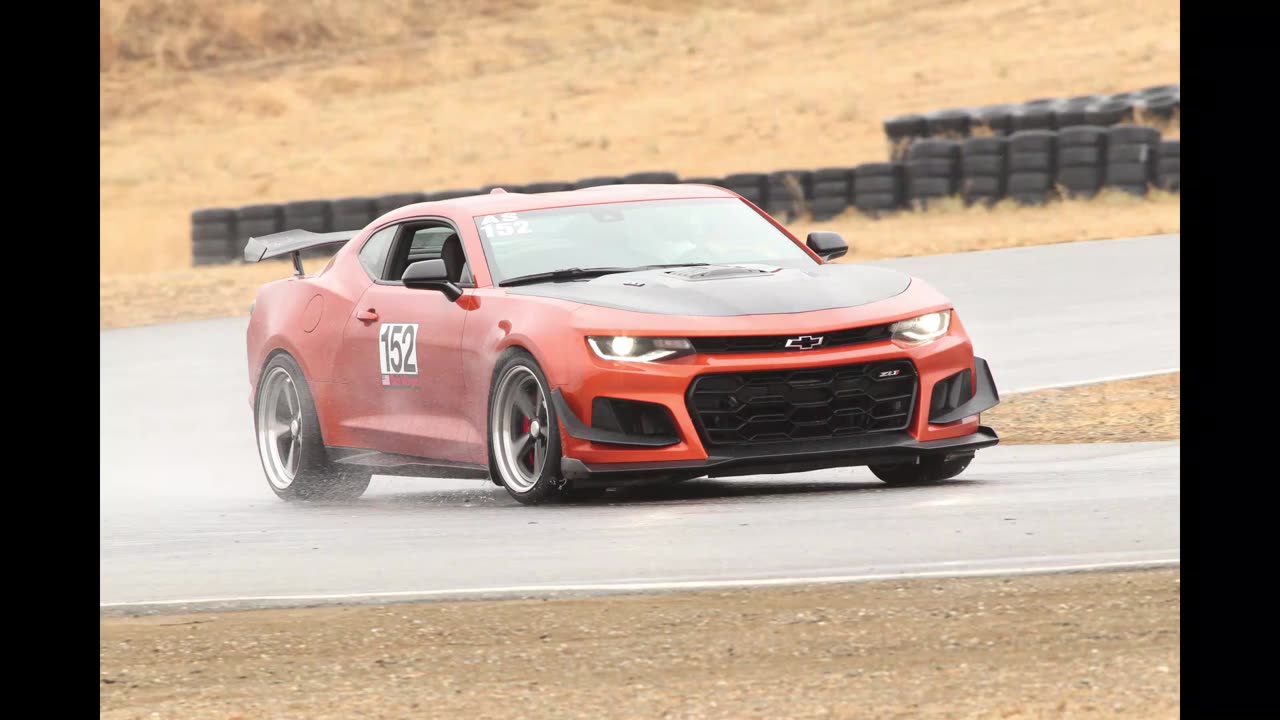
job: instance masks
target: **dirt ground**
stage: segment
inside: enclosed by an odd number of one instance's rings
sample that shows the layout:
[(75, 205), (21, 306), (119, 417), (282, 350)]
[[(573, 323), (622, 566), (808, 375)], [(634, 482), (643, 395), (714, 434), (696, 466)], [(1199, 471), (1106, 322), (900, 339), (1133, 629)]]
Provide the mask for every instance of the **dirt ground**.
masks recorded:
[(252, 718), (820, 718), (1178, 718), (1180, 697), (1180, 573), (1179, 569), (974, 579), (892, 581), (845, 585), (548, 600), (481, 601), (256, 611), (221, 614), (102, 619), (100, 629), (100, 705), (102, 719), (248, 720)]
[(1002, 443), (1023, 444), (1108, 442), (1141, 442), (1180, 439), (1180, 372), (1138, 379), (1044, 391), (1002, 397), (1001, 404), (982, 415), (982, 422), (998, 429)]
[(1180, 81), (1180, 11), (1178, 2), (1066, 1), (830, 0), (548, 0), (513, 2), (382, 0), (349, 4), (320, 1), (104, 0), (100, 7), (102, 42), (100, 145), (101, 274), (179, 271), (190, 265), (189, 214), (193, 208), (562, 179), (654, 169), (673, 170), (685, 176), (854, 164), (886, 157), (881, 120), (898, 113), (1079, 94), (1115, 92)]

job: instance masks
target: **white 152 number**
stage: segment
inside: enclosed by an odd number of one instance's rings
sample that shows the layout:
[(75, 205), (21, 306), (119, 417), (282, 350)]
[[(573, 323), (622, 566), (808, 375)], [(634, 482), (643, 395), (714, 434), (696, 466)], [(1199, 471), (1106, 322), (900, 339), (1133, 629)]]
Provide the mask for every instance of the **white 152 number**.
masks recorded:
[(417, 324), (383, 324), (379, 339), (381, 373), (385, 375), (416, 375), (418, 371), (416, 360), (416, 348)]
[(496, 236), (509, 236), (517, 234), (524, 234), (530, 232), (528, 221), (519, 220), (517, 213), (504, 213), (500, 215), (489, 215), (482, 218), (480, 226), (488, 238), (492, 238)]

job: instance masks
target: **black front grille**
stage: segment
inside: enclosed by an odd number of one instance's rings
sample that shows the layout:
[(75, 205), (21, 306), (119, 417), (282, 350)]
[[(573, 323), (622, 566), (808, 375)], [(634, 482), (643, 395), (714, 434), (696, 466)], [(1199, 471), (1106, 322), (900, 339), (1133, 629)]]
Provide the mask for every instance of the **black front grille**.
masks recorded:
[(906, 429), (914, 410), (918, 384), (916, 371), (909, 359), (798, 370), (711, 374), (695, 377), (688, 391), (688, 405), (704, 441), (711, 446), (740, 445), (752, 443), (838, 438), (875, 432)]
[[(795, 335), (735, 336), (714, 337), (710, 336), (689, 338), (698, 353), (712, 354), (752, 352), (773, 352), (777, 351), (800, 352), (805, 350), (861, 344), (890, 339), (889, 323), (820, 333), (799, 333)], [(815, 338), (821, 338), (821, 343), (814, 345)], [(792, 347), (788, 347), (787, 340), (793, 340)]]

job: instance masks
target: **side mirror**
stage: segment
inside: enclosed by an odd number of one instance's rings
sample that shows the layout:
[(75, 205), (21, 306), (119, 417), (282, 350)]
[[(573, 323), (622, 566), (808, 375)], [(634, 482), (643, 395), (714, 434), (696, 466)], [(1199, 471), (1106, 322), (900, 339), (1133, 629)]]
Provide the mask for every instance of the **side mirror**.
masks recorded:
[(438, 259), (415, 262), (409, 265), (404, 272), (401, 278), (405, 288), (437, 290), (443, 293), (450, 302), (455, 302), (462, 296), (462, 289), (449, 280), (446, 266), (443, 260)]
[(819, 231), (808, 234), (806, 242), (807, 246), (826, 261), (830, 261), (846, 255), (849, 247), (840, 234), (828, 231)]

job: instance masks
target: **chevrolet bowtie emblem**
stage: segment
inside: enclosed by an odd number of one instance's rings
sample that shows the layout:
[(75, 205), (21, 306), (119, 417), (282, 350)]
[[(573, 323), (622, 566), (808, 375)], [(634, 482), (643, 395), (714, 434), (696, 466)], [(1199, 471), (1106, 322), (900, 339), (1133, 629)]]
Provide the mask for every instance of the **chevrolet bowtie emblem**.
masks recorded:
[(789, 349), (797, 349), (806, 350), (815, 348), (822, 345), (824, 338), (823, 336), (810, 336), (806, 335), (788, 339), (784, 346)]

